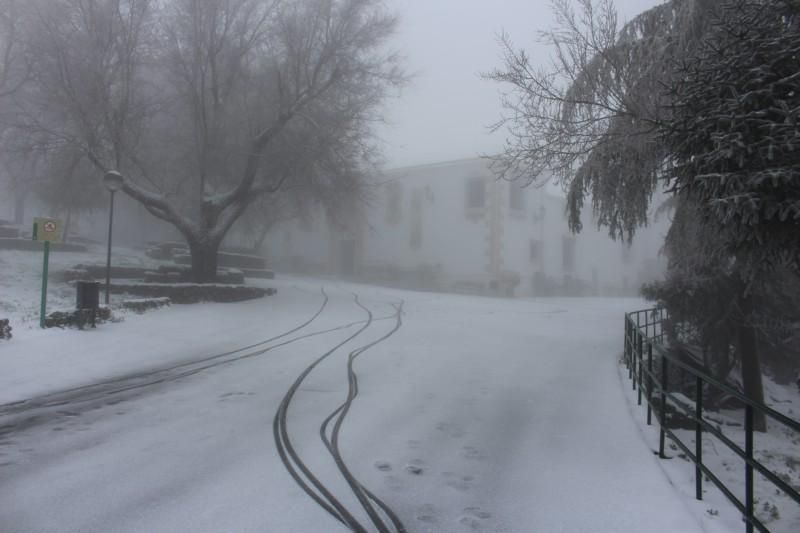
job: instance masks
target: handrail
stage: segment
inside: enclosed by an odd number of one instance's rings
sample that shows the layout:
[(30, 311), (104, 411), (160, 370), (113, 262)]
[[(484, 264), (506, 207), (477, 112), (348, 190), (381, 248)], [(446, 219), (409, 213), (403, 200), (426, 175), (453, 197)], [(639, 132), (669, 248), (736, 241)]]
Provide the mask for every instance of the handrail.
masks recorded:
[[(667, 314), (663, 307), (633, 311), (625, 314), (624, 358), (634, 391), (638, 388), (638, 402), (640, 406), (644, 397), (647, 407), (647, 424), (651, 425), (652, 411), (656, 410), (656, 418), (660, 425), (659, 456), (665, 458), (665, 438), (669, 437), (695, 465), (696, 498), (702, 501), (702, 475), (706, 475), (743, 515), (746, 532), (750, 533), (756, 529), (761, 532), (769, 533), (769, 529), (755, 516), (754, 481), (754, 472), (758, 472), (778, 489), (800, 504), (800, 493), (755, 458), (753, 452), (754, 412), (760, 412), (792, 430), (800, 432), (800, 422), (747, 397), (738, 390), (677, 358), (663, 344), (665, 333), (663, 324)], [(726, 393), (742, 402), (745, 407), (745, 449), (741, 448), (716, 427), (703, 417), (703, 390), (705, 385)], [(745, 463), (745, 502), (740, 501), (726, 485), (702, 461), (702, 434), (704, 430), (713, 435)], [(694, 413), (686, 401), (680, 400), (670, 391), (669, 382), (670, 364), (695, 378), (695, 404)], [(695, 449), (694, 453), (667, 425), (667, 400), (682, 414), (695, 423)], [(654, 359), (660, 360), (660, 373), (655, 372)]]
[(705, 382), (715, 386), (718, 389), (734, 397), (743, 403), (748, 404), (760, 411), (780, 421), (792, 429), (800, 432), (800, 422), (796, 421), (777, 411), (765, 405), (750, 399), (739, 391), (713, 377), (699, 371), (682, 361), (670, 355), (665, 347), (658, 344), (654, 344), (654, 349), (676, 365), (697, 377), (702, 378)]

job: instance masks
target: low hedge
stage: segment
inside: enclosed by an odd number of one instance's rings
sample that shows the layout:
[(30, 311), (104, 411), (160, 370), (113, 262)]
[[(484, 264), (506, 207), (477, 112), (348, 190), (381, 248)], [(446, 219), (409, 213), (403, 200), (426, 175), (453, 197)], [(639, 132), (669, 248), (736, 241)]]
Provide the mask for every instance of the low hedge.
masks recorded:
[[(218, 267), (229, 267), (241, 269), (266, 269), (266, 261), (263, 257), (245, 254), (238, 254), (222, 252), (218, 252), (217, 259)], [(191, 265), (191, 254), (183, 254), (175, 253), (173, 259), (178, 265)]]
[(126, 300), (122, 302), (121, 307), (124, 309), (130, 310), (140, 314), (147, 311), (171, 305), (171, 300), (167, 297), (160, 297), (158, 298), (149, 298), (130, 300)]
[(15, 239), (19, 238), (20, 232), (18, 228), (11, 226), (6, 226), (0, 225), (0, 238), (10, 238)]
[(10, 325), (9, 319), (0, 319), (0, 339), (5, 339), (7, 340), (12, 338), (11, 332), (13, 328)]
[[(43, 242), (26, 239), (4, 238), (0, 238), (0, 249), (30, 251), (43, 251)], [(87, 246), (72, 243), (51, 243), (50, 248), (50, 252), (88, 252)]]
[(216, 302), (225, 303), (245, 301), (275, 294), (276, 290), (272, 288), (267, 289), (237, 285), (215, 284), (197, 284), (185, 283), (173, 284), (151, 283), (133, 283), (129, 284), (111, 284), (111, 292), (117, 294), (127, 294), (149, 298), (160, 297), (165, 297), (177, 304), (189, 304), (203, 302)]
[(245, 278), (268, 279), (274, 279), (275, 275), (273, 271), (264, 269), (241, 269)]
[[(45, 328), (51, 328), (56, 327), (60, 328), (75, 327), (82, 329), (86, 326), (91, 324), (91, 310), (74, 310), (72, 311), (56, 311), (49, 314), (45, 317)], [(104, 322), (111, 319), (111, 309), (107, 307), (100, 307), (97, 309), (96, 322)]]

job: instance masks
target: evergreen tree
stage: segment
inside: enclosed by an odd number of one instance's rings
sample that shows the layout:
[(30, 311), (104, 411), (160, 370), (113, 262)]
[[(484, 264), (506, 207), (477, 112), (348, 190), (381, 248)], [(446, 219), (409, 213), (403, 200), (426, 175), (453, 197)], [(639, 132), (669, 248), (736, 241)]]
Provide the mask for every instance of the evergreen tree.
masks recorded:
[[(671, 257), (669, 279), (650, 293), (684, 311), (707, 310), (705, 317), (696, 314), (690, 319), (716, 348), (718, 361), (727, 358), (726, 338), (735, 337), (746, 396), (763, 402), (757, 323), (773, 305), (762, 296), (781, 279), (797, 277), (800, 254), (800, 35), (797, 4), (782, 0), (735, 0), (720, 7), (713, 25), (699, 47), (677, 67), (671, 91), (671, 113), (661, 126), (670, 165), (670, 183), (681, 204), (666, 244)], [(727, 302), (715, 312), (707, 312), (713, 294)], [(762, 414), (756, 420), (759, 429), (766, 429)]]

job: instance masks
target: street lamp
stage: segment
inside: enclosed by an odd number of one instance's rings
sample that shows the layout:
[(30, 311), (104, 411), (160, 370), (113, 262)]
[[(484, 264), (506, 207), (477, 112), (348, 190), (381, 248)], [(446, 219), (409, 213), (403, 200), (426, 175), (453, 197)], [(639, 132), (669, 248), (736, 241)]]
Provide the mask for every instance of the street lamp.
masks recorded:
[(108, 232), (107, 261), (106, 270), (106, 279), (105, 304), (108, 305), (110, 301), (110, 278), (111, 258), (112, 236), (114, 205), (114, 193), (122, 188), (124, 181), (123, 177), (118, 171), (112, 170), (105, 173), (103, 180), (105, 186), (110, 192), (110, 206)]

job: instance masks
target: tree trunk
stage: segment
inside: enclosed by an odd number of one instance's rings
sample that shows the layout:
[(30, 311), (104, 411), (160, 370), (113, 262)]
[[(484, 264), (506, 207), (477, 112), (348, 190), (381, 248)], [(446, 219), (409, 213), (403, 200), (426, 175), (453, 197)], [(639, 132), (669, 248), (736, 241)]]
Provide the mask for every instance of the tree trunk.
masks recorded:
[(68, 235), (70, 230), (71, 222), (72, 208), (68, 206), (67, 210), (66, 217), (63, 230), (62, 239), (63, 244), (68, 242)]
[(27, 194), (22, 194), (18, 193), (15, 195), (14, 214), (14, 221), (15, 225), (22, 226), (24, 225), (25, 211), (25, 207)]
[(217, 266), (217, 256), (219, 243), (205, 242), (195, 242), (189, 241), (189, 245), (191, 257), (191, 267), (192, 281), (196, 283), (214, 283), (216, 280)]
[[(738, 328), (738, 348), (741, 365), (741, 374), (745, 396), (754, 401), (763, 404), (764, 398), (761, 367), (760, 363), (755, 329), (747, 323), (751, 320), (752, 303), (746, 295), (742, 300), (743, 322)], [(766, 421), (764, 413), (754, 409), (754, 430), (762, 432), (766, 432)]]

